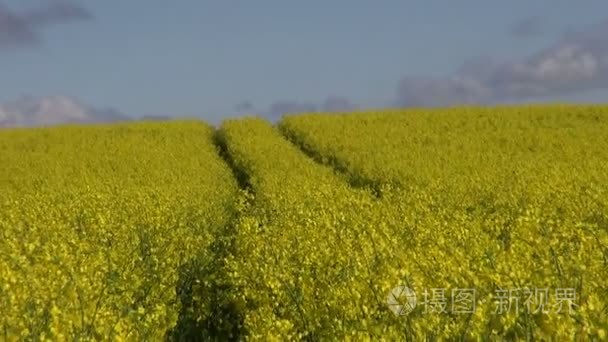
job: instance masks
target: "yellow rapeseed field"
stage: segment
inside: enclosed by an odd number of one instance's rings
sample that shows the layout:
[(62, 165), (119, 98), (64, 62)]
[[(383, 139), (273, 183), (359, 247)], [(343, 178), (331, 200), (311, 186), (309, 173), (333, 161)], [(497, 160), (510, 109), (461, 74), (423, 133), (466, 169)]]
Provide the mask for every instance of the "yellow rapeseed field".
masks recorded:
[(0, 340), (142, 340), (239, 339), (262, 340), (606, 340), (608, 329), (608, 107), (552, 105), (444, 108), (373, 111), (333, 115), (307, 113), (286, 116), (275, 125), (256, 117), (225, 120), (218, 129), (193, 121), (5, 130), (0, 136)]
[(213, 129), (198, 122), (177, 122), (172, 124), (149, 123), (10, 130), (0, 132), (0, 327), (0, 340), (159, 340), (176, 324), (181, 305), (177, 293), (181, 265), (210, 257), (208, 250), (216, 232), (229, 221), (238, 187), (227, 165), (221, 160), (213, 143)]
[[(413, 337), (465, 337), (486, 339), (496, 336), (524, 339), (556, 337), (565, 340), (605, 336), (608, 326), (608, 154), (608, 107), (553, 105), (479, 108), (475, 107), (459, 107), (446, 109), (369, 112), (341, 115), (308, 114), (284, 117), (278, 125), (281, 132), (314, 159), (335, 169), (343, 180), (358, 188), (368, 189), (385, 209), (393, 207), (404, 219), (390, 227), (390, 213), (380, 220), (380, 228), (388, 227), (389, 238), (382, 242), (394, 249), (381, 253), (379, 258), (402, 259), (396, 271), (408, 273), (406, 282), (418, 295), (418, 309), (432, 313), (415, 311), (402, 318), (406, 334)], [(448, 307), (461, 292), (455, 288), (475, 290), (475, 311), (470, 316), (456, 313)], [(572, 298), (571, 309), (567, 314), (561, 305), (565, 297)], [(379, 227), (371, 225), (368, 229), (378, 232)], [(548, 300), (539, 299), (545, 293)]]

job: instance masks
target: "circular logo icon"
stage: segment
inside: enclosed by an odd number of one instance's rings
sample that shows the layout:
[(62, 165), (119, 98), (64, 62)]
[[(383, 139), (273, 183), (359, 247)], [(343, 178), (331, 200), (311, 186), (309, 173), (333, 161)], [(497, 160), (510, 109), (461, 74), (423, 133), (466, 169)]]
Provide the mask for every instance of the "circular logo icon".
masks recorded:
[(415, 292), (411, 289), (407, 287), (402, 285), (394, 288), (391, 290), (387, 298), (387, 302), (389, 309), (397, 315), (405, 315), (413, 311), (416, 306), (416, 296)]

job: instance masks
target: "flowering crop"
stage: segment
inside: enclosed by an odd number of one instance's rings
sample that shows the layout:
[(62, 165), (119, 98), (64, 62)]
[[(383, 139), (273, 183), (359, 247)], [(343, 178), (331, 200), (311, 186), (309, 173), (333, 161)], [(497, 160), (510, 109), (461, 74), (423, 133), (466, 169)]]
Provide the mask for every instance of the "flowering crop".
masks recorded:
[[(294, 145), (290, 145), (267, 123), (257, 119), (226, 122), (221, 131), (238, 168), (248, 175), (253, 196), (251, 208), (241, 216), (232, 263), (233, 280), (240, 288), (249, 336), (264, 339), (277, 335), (292, 338), (471, 338), (589, 338), (603, 336), (606, 332), (608, 293), (608, 249), (606, 180), (606, 110), (601, 107), (554, 107), (470, 108), (430, 111), (367, 113), (334, 116), (300, 115), (284, 118), (278, 129), (315, 159), (335, 167), (337, 174), (305, 157)], [(405, 317), (396, 317), (387, 309), (386, 296), (394, 286), (407, 284), (424, 300), (425, 289), (473, 289), (475, 310), (469, 313), (445, 312), (429, 314), (422, 304)], [(515, 289), (525, 292), (533, 289), (549, 289), (554, 297), (568, 290), (576, 295), (573, 311), (551, 312), (524, 310), (523, 298), (508, 298), (522, 305), (499, 313), (502, 289)]]
[(159, 340), (176, 324), (181, 308), (178, 287), (181, 276), (180, 267), (194, 261), (203, 262), (212, 256), (208, 249), (216, 234), (230, 219), (237, 186), (228, 167), (221, 160), (213, 143), (213, 128), (196, 122), (126, 124), (89, 127), (73, 126), (53, 128), (7, 130), (0, 133), (0, 322), (0, 340), (64, 340), (68, 339)]
[(218, 130), (197, 122), (150, 123), (3, 131), (0, 138), (0, 339), (112, 339), (141, 340), (242, 337), (254, 340), (603, 340), (608, 332), (608, 110), (600, 106), (533, 106), (396, 110), (335, 115), (305, 114), (284, 117), (275, 127), (261, 118), (227, 119)]

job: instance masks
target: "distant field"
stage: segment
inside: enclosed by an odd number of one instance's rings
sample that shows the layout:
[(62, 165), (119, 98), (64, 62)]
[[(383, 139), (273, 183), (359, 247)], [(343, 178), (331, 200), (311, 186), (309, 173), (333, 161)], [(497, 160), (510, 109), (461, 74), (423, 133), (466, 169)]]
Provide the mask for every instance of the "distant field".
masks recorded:
[(0, 130), (0, 339), (190, 340), (197, 336), (214, 339), (241, 338), (259, 340), (307, 339), (312, 340), (529, 339), (584, 340), (608, 338), (608, 107), (552, 105), (503, 107), (393, 110), (332, 115), (302, 114), (285, 116), (275, 125), (253, 117), (225, 121), (218, 129), (197, 121), (150, 122), (109, 125)]

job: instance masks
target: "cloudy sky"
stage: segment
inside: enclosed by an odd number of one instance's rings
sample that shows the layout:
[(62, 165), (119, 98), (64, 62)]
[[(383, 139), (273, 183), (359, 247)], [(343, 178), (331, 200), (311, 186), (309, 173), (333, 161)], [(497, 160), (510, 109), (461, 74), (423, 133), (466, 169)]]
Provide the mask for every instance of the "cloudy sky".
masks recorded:
[(155, 116), (194, 116), (217, 122), (225, 117), (254, 112), (272, 117), (288, 111), (333, 110), (359, 108), (537, 101), (608, 102), (608, 1), (520, 0), (500, 1), (466, 0), (455, 1), (439, 0), (315, 0), (301, 1), (257, 0), (182, 0), (178, 1), (142, 0), (0, 0), (0, 122), (29, 124), (47, 120), (62, 121), (61, 113), (71, 110), (64, 121), (100, 118)]

